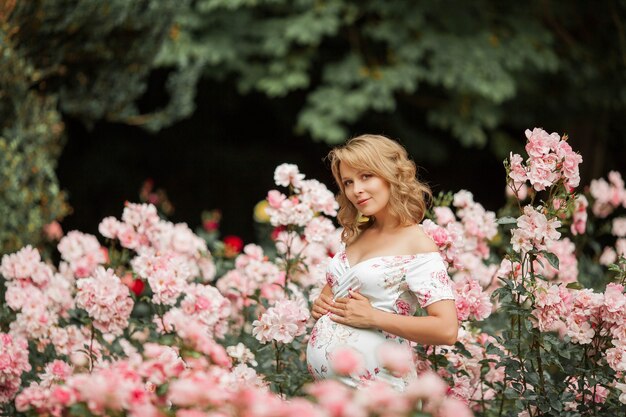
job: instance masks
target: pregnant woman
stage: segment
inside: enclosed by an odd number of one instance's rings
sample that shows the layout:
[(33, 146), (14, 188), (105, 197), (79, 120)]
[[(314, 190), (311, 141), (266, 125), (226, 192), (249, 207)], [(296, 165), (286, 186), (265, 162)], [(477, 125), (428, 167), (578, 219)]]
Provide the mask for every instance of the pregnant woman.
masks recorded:
[[(380, 378), (388, 381), (399, 390), (403, 390), (415, 371), (402, 378), (394, 376), (384, 370), (379, 361), (377, 351), (384, 343), (393, 342), (409, 346), (409, 341), (430, 345), (452, 345), (456, 341), (458, 326), (453, 292), (444, 262), (434, 242), (422, 231), (421, 226), (430, 192), (429, 188), (416, 179), (416, 166), (408, 157), (406, 150), (395, 141), (379, 135), (362, 135), (331, 151), (329, 155), (332, 172), (340, 190), (338, 219), (343, 228), (342, 240), (345, 245), (328, 264), (327, 283), (313, 306), (312, 315), (317, 321), (311, 333), (307, 350), (308, 369), (316, 379), (334, 377), (351, 386), (357, 386), (364, 381)], [(350, 347), (362, 356), (365, 368), (360, 374), (347, 376), (334, 375), (330, 362), (334, 349)], [(418, 305), (426, 310), (429, 316), (413, 317)], [(368, 221), (361, 221), (363, 215)]]

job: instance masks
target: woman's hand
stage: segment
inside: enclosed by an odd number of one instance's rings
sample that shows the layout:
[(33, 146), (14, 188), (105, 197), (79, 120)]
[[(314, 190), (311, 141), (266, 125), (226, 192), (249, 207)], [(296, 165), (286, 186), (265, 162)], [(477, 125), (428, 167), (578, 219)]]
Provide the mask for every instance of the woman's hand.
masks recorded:
[(317, 320), (328, 313), (332, 307), (332, 302), (333, 304), (332, 298), (323, 293), (314, 301), (312, 309), (311, 314), (315, 320)]
[(357, 328), (368, 328), (373, 327), (375, 314), (376, 310), (372, 307), (367, 297), (364, 296), (357, 292), (350, 291), (350, 298), (340, 298), (335, 301), (334, 305), (329, 308), (332, 313), (330, 317), (335, 322)]

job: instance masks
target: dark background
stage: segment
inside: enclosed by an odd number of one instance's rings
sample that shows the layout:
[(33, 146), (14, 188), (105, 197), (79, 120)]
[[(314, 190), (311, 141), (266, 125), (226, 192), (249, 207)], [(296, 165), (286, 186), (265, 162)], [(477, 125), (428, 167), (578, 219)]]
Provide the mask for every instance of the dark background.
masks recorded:
[[(91, 130), (75, 119), (67, 118), (68, 141), (59, 160), (58, 173), (61, 187), (68, 191), (70, 204), (75, 211), (63, 220), (63, 228), (67, 231), (74, 229), (96, 234), (99, 221), (106, 216), (120, 217), (125, 201), (138, 202), (141, 185), (148, 178), (154, 179), (156, 188), (164, 188), (175, 209), (169, 220), (176, 222), (187, 222), (192, 229), (200, 225), (200, 215), (203, 210), (218, 209), (222, 211), (221, 235), (236, 234), (247, 242), (254, 241), (253, 207), (272, 189), (277, 188), (273, 180), (274, 169), (281, 163), (295, 163), (308, 178), (314, 178), (326, 184), (334, 192), (338, 192), (325, 157), (332, 146), (303, 137), (294, 137), (289, 123), (295, 116), (291, 105), (279, 106), (261, 94), (237, 95), (233, 85), (205, 81), (200, 85), (196, 111), (192, 117), (154, 134), (127, 125), (97, 122)], [(488, 209), (495, 210), (503, 204), (505, 183), (503, 165), (486, 149), (465, 149), (449, 138), (446, 144), (448, 159), (440, 163), (422, 159), (419, 152), (410, 152), (419, 169), (418, 176), (430, 185), (434, 192), (467, 189)], [(383, 129), (377, 129), (372, 122), (355, 127), (353, 135), (365, 133), (390, 134)], [(158, 79), (152, 81), (151, 88), (157, 91), (161, 85)], [(520, 131), (520, 144), (525, 139)], [(148, 91), (147, 96), (159, 93)], [(393, 137), (402, 143), (404, 138)]]

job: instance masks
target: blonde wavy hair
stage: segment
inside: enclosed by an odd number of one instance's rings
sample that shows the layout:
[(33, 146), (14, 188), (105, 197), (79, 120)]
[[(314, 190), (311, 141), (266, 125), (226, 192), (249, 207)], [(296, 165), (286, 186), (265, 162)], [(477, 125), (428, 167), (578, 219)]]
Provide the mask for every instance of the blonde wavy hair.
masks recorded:
[(432, 198), (430, 187), (416, 178), (416, 165), (408, 156), (407, 151), (397, 142), (384, 136), (365, 134), (348, 140), (344, 145), (332, 149), (327, 157), (330, 162), (332, 172), (340, 191), (337, 196), (339, 207), (337, 218), (344, 229), (342, 235), (342, 241), (346, 243), (350, 242), (375, 222), (375, 218), (369, 218), (367, 222), (360, 221), (361, 215), (345, 194), (345, 188), (341, 179), (340, 166), (342, 162), (354, 169), (368, 171), (386, 181), (390, 186), (389, 214), (398, 220), (402, 226), (407, 226), (421, 222)]

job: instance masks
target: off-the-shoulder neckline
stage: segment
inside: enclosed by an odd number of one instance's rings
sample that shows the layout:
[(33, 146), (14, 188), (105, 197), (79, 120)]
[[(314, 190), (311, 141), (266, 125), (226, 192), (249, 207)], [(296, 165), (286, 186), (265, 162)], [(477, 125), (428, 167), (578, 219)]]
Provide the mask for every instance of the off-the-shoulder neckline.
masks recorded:
[(345, 249), (342, 249), (343, 254), (344, 255), (340, 257), (343, 258), (348, 269), (352, 269), (364, 263), (366, 263), (372, 260), (388, 258), (415, 258), (423, 256), (431, 256), (436, 254), (440, 255), (439, 251), (422, 252), (414, 254), (394, 255), (383, 255), (371, 257), (364, 260), (358, 262), (353, 265), (351, 265), (349, 260)]

